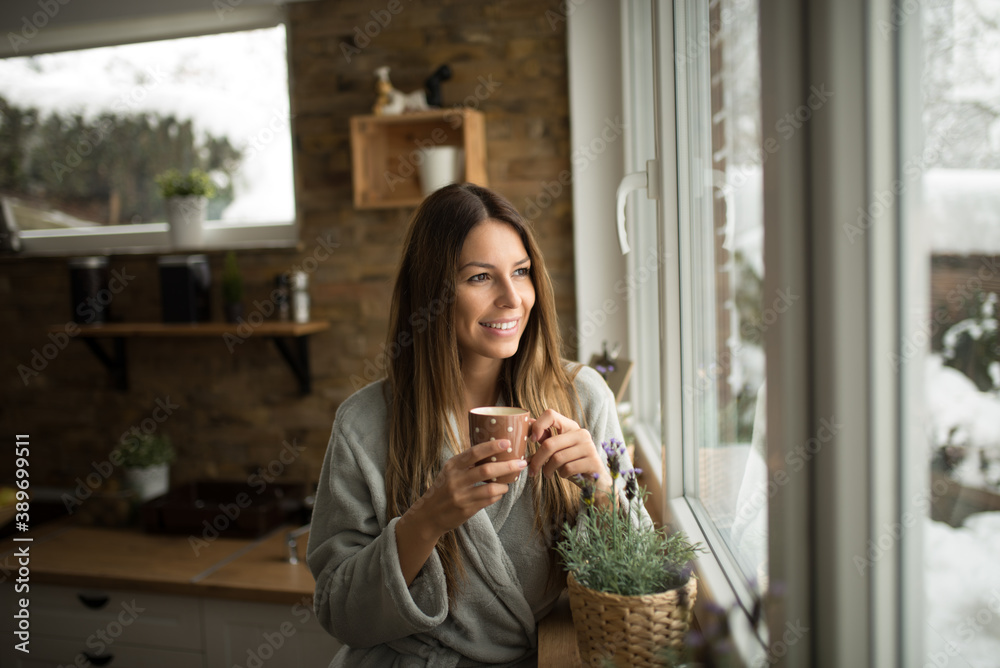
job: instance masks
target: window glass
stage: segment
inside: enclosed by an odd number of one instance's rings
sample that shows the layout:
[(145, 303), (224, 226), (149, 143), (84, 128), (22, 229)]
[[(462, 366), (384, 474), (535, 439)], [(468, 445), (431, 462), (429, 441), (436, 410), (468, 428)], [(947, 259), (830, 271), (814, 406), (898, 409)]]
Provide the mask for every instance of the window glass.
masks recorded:
[(295, 219), (284, 25), (273, 28), (0, 60), (0, 195), (16, 199), (18, 225), (23, 229), (159, 222), (165, 220), (164, 204), (154, 179), (165, 170), (199, 168), (208, 172), (217, 187), (217, 196), (209, 201), (208, 219), (234, 223), (255, 222), (285, 223)]
[[(924, 2), (921, 20), (925, 60), (921, 79), (923, 140), (919, 154), (903, 156), (903, 179), (919, 184), (922, 198), (911, 221), (904, 221), (903, 231), (925, 220), (930, 254), (929, 316), (916, 340), (903, 341), (903, 354), (911, 354), (929, 339), (929, 353), (923, 363), (926, 444), (917, 442), (903, 454), (925, 459), (929, 470), (927, 493), (904, 501), (904, 527), (907, 513), (918, 515), (929, 509), (923, 544), (926, 629), (926, 666), (995, 666), (1000, 655), (1000, 373), (1000, 337), (998, 333), (1000, 282), (1000, 69), (1000, 3), (963, 0)], [(876, 559), (893, 536), (878, 536), (868, 560)]]
[(684, 81), (688, 123), (679, 130), (687, 135), (680, 169), (686, 172), (689, 185), (681, 188), (681, 262), (684, 378), (683, 385), (686, 489), (709, 532), (723, 543), (712, 547), (729, 551), (748, 581), (761, 583), (765, 579), (767, 502), (763, 414), (764, 372), (763, 336), (770, 324), (792, 305), (793, 295), (762, 295), (763, 268), (762, 164), (767, 155), (763, 148), (781, 139), (774, 128), (764, 137), (761, 128), (757, 3), (737, 0), (693, 4), (685, 22), (684, 57), (676, 57), (678, 81)]

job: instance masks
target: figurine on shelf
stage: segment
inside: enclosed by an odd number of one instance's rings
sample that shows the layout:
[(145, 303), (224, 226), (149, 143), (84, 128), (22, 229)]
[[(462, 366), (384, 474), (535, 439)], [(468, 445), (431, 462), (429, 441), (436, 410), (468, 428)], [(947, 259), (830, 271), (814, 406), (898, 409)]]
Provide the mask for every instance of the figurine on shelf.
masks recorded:
[(383, 66), (376, 69), (376, 100), (373, 110), (374, 115), (394, 115), (412, 111), (421, 111), (441, 106), (441, 83), (451, 78), (452, 74), (449, 65), (441, 65), (425, 82), (425, 89), (414, 91), (410, 93), (403, 93), (394, 87), (389, 78), (389, 66)]
[(425, 81), (426, 99), (428, 106), (432, 108), (439, 108), (443, 106), (441, 91), (441, 83), (452, 78), (452, 73), (450, 68), (446, 63), (437, 68), (433, 74)]
[(374, 109), (375, 115), (397, 115), (407, 111), (419, 111), (428, 109), (425, 90), (420, 90), (405, 94), (394, 87), (389, 80), (389, 66), (383, 66), (376, 69), (376, 90), (378, 95)]

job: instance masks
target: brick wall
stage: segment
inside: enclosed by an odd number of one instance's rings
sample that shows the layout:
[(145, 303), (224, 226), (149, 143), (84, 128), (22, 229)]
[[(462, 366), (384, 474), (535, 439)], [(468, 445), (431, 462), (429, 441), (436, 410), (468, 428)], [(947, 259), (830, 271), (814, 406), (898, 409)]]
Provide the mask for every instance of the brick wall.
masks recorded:
[[(302, 249), (297, 251), (251, 251), (239, 253), (248, 302), (267, 299), (273, 276), (313, 256), (319, 237), (340, 245), (310, 276), (314, 319), (330, 320), (331, 330), (311, 338), (314, 393), (300, 398), (293, 377), (271, 342), (251, 337), (231, 354), (221, 339), (133, 339), (128, 342), (130, 389), (126, 394), (112, 389), (107, 373), (81, 341), (69, 341), (62, 351), (49, 339), (48, 328), (71, 318), (67, 259), (0, 259), (0, 317), (5, 325), (0, 394), (0, 422), (3, 434), (29, 433), (32, 438), (32, 479), (35, 485), (73, 485), (107, 457), (125, 430), (164, 415), (163, 405), (175, 406), (157, 428), (171, 434), (181, 453), (173, 472), (175, 483), (199, 478), (244, 479), (258, 467), (271, 465), (282, 480), (309, 481), (317, 478), (335, 409), (378, 358), (385, 333), (391, 283), (410, 209), (355, 211), (352, 205), (348, 122), (351, 115), (371, 113), (374, 68), (389, 64), (393, 83), (404, 92), (420, 88), (426, 76), (442, 63), (449, 63), (455, 76), (443, 85), (444, 105), (471, 104), (486, 114), (489, 183), (523, 209), (570, 165), (565, 22), (556, 1), (438, 2), (433, 9), (403, 0), (389, 22), (374, 29), (372, 10), (384, 19), (387, 2), (346, 3), (329, 0), (289, 5), (291, 97)], [(566, 190), (533, 219), (554, 281), (564, 332), (574, 321), (571, 195)], [(114, 256), (110, 265), (135, 277), (111, 304), (115, 319), (155, 322), (159, 317), (158, 273), (154, 256)], [(41, 372), (24, 383), (16, 367), (30, 364), (34, 351), (56, 353)], [(219, 278), (223, 256), (212, 253), (214, 318), (221, 321)], [(293, 463), (276, 466), (285, 441), (306, 447)], [(352, 37), (367, 29), (373, 35), (363, 48)], [(10, 457), (0, 463), (0, 480), (9, 478)], [(483, 81), (494, 83), (488, 96)]]

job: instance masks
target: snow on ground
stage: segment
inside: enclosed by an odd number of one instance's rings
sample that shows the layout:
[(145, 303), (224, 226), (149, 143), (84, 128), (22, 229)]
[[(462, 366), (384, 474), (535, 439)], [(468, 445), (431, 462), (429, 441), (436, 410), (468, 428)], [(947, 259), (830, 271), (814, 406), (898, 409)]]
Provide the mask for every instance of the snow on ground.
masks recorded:
[[(924, 530), (924, 568), (926, 636), (927, 655), (924, 666), (994, 668), (1000, 665), (1000, 512), (984, 512), (968, 516), (959, 529), (926, 518)], [(963, 373), (943, 365), (940, 355), (929, 355), (925, 369), (929, 438), (932, 445), (946, 443), (950, 437), (952, 444), (965, 446), (968, 453), (952, 474), (961, 484), (970, 487), (990, 487), (999, 477), (988, 468), (985, 474), (980, 468), (980, 452), (984, 453), (1000, 473), (1000, 397), (980, 390)]]
[(924, 666), (963, 668), (995, 668), (1000, 665), (1000, 511), (969, 515), (962, 528), (953, 528), (944, 523), (926, 520), (924, 531), (924, 565), (926, 649), (927, 653)]

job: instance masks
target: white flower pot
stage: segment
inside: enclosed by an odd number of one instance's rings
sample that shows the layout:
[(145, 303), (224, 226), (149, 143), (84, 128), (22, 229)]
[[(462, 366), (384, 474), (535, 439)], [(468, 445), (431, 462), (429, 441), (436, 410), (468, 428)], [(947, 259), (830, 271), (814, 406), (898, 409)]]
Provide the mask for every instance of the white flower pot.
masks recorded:
[(454, 146), (435, 146), (419, 149), (419, 153), (422, 159), (420, 165), (420, 181), (422, 193), (425, 197), (442, 187), (457, 181), (464, 171), (464, 152), (461, 148)]
[(170, 238), (172, 245), (178, 248), (199, 248), (202, 244), (204, 223), (206, 218), (207, 204), (207, 197), (193, 195), (181, 197), (171, 197), (166, 200), (166, 212)]
[(169, 464), (163, 464), (142, 468), (133, 468), (123, 469), (128, 488), (135, 492), (140, 501), (145, 501), (165, 494), (169, 488)]

